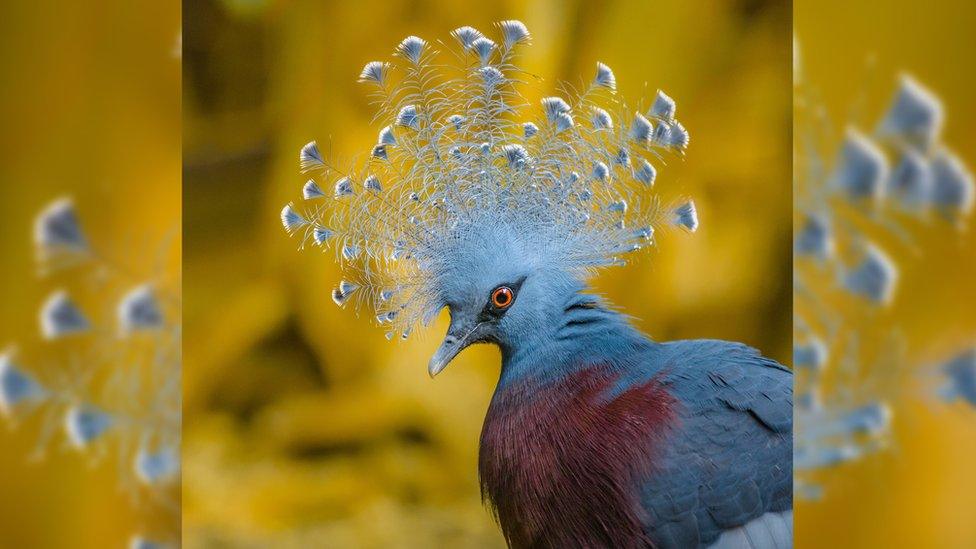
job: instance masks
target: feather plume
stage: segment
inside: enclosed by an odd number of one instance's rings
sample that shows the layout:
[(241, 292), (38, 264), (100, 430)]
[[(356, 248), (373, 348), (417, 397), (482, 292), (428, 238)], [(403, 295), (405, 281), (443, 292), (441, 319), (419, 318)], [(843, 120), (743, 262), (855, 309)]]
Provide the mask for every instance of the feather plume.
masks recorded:
[(475, 40), (483, 37), (482, 33), (470, 26), (463, 26), (452, 31), (451, 35), (457, 39), (464, 49), (470, 49)]
[(504, 37), (504, 41), (506, 48), (511, 48), (514, 44), (525, 42), (529, 40), (530, 36), (528, 29), (522, 22), (515, 20), (507, 20), (499, 23), (499, 26), (502, 30)]

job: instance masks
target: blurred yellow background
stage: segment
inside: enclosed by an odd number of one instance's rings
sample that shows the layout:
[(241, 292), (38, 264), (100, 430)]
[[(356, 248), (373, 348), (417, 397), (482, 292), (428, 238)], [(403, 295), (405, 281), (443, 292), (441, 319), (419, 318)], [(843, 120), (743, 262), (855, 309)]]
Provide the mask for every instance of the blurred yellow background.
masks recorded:
[[(0, 92), (0, 208), (3, 267), (0, 271), (0, 348), (15, 343), (23, 356), (42, 357), (37, 310), (52, 289), (65, 285), (81, 288), (86, 286), (68, 271), (45, 280), (37, 278), (31, 230), (38, 210), (60, 196), (72, 195), (88, 237), (144, 276), (156, 267), (145, 260), (169, 238), (164, 277), (179, 283), (181, 188), (179, 61), (173, 52), (180, 26), (180, 5), (173, 2), (136, 7), (127, 0), (76, 3), (45, 0), (38, 2), (5, 2), (0, 11)], [(119, 487), (119, 467), (131, 468), (131, 462), (119, 463), (112, 455), (91, 467), (85, 455), (65, 449), (64, 438), (58, 431), (42, 462), (27, 461), (39, 439), (40, 418), (36, 414), (14, 430), (0, 417), (0, 548), (124, 548), (134, 533), (147, 530), (175, 535), (179, 520), (173, 514), (161, 515), (153, 504), (137, 503)], [(24, 368), (43, 366), (24, 362)]]
[(367, 61), (389, 58), (395, 45), (409, 34), (449, 43), (451, 29), (469, 24), (493, 36), (492, 22), (512, 18), (524, 21), (535, 43), (523, 50), (524, 68), (546, 80), (526, 94), (529, 103), (553, 92), (557, 82), (591, 78), (596, 60), (610, 64), (625, 98), (651, 100), (658, 86), (673, 96), (692, 140), (686, 160), (672, 159), (660, 171), (657, 186), (666, 196), (689, 195), (698, 203), (702, 226), (694, 236), (672, 233), (638, 263), (601, 274), (595, 285), (657, 340), (710, 337), (744, 341), (785, 362), (791, 343), (790, 7), (786, 2), (613, 2), (513, 1), (486, 2), (378, 1), (349, 2), (228, 0), (193, 2), (184, 6), (184, 233), (185, 237), (184, 534), (185, 546), (366, 547), (499, 547), (504, 542), (479, 500), (476, 460), (480, 428), (499, 368), (498, 352), (487, 346), (467, 350), (434, 382), (425, 373), (426, 362), (446, 328), (446, 312), (424, 337), (389, 344), (367, 318), (341, 312), (329, 298), (339, 273), (329, 254), (296, 251), (297, 241), (284, 235), (278, 216), (282, 205), (301, 196), (298, 151), (307, 141), (335, 136), (335, 156), (346, 159), (371, 145), (381, 124), (370, 125), (371, 109), (356, 76)]
[[(976, 109), (972, 55), (976, 48), (976, 10), (971, 2), (954, 0), (929, 4), (905, 1), (846, 2), (837, 0), (795, 0), (792, 13), (799, 47), (802, 79), (817, 92), (839, 138), (845, 121), (853, 119), (868, 133), (891, 102), (900, 72), (907, 71), (942, 99), (947, 115), (942, 139), (973, 169), (976, 165)], [(897, 402), (894, 411), (894, 444), (890, 451), (841, 468), (824, 477), (827, 495), (822, 502), (797, 502), (795, 531), (797, 547), (976, 547), (976, 473), (971, 462), (976, 453), (976, 415), (962, 403), (943, 407), (923, 393), (932, 376), (910, 375), (900, 380), (904, 397)], [(888, 247), (900, 271), (899, 290), (891, 310), (869, 321), (879, 326), (899, 326), (909, 350), (904, 364), (922, 371), (976, 343), (976, 245), (970, 220), (970, 230), (961, 236), (946, 225), (923, 226), (915, 233), (926, 260), (921, 261), (902, 245)], [(833, 162), (833, 149), (826, 160)], [(893, 369), (897, 364), (880, 364)]]

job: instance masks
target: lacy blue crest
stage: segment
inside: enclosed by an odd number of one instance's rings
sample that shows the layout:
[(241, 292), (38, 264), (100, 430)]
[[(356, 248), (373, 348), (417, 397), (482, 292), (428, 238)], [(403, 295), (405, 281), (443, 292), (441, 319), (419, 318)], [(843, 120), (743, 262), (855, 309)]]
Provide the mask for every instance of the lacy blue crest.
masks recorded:
[[(348, 168), (322, 156), (314, 141), (302, 148), (299, 167), (314, 178), (305, 183), (302, 202), (285, 205), (280, 218), (286, 231), (333, 253), (342, 267), (344, 280), (331, 294), (339, 307), (371, 307), (371, 317), (391, 334), (404, 335), (444, 306), (444, 289), (466, 276), (459, 264), (475, 269), (488, 258), (503, 261), (493, 251), (504, 250), (523, 261), (587, 277), (599, 268), (625, 263), (628, 256), (652, 245), (655, 226), (673, 225), (693, 232), (698, 226), (697, 212), (691, 201), (665, 206), (651, 192), (659, 170), (653, 165), (669, 154), (681, 157), (688, 143), (688, 134), (675, 118), (675, 101), (660, 91), (646, 117), (616, 95), (618, 81), (609, 65), (597, 62), (592, 80), (579, 92), (568, 86), (532, 105), (522, 97), (522, 88), (538, 84), (517, 67), (517, 52), (531, 39), (528, 29), (519, 21), (498, 22), (500, 36), (495, 40), (469, 25), (455, 29), (446, 45), (457, 50), (442, 56), (424, 40), (411, 35), (394, 48), (394, 60), (368, 62), (359, 76), (376, 108), (375, 120), (382, 129), (366, 160)], [(321, 189), (333, 188), (332, 196), (323, 196)]]

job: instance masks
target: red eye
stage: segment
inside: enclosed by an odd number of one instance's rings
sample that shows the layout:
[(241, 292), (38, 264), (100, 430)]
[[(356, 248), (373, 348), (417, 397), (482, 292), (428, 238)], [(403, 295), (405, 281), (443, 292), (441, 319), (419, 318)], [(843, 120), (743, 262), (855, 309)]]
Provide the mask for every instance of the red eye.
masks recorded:
[(492, 292), (491, 297), (492, 304), (499, 309), (505, 309), (512, 304), (514, 297), (514, 292), (508, 287), (502, 286), (497, 288)]

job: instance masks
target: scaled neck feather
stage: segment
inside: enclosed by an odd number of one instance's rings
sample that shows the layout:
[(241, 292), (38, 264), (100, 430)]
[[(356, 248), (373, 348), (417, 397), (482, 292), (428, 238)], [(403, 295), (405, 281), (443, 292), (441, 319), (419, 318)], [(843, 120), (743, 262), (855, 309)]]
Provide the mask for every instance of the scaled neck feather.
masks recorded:
[(512, 383), (532, 379), (542, 383), (563, 378), (587, 364), (598, 362), (615, 372), (622, 366), (628, 356), (655, 345), (655, 343), (635, 329), (630, 323), (628, 317), (612, 309), (599, 297), (583, 292), (584, 287), (580, 286), (568, 296), (560, 310), (546, 324), (547, 328), (527, 331), (519, 337), (517, 344), (501, 343), (502, 364), (497, 391)]

